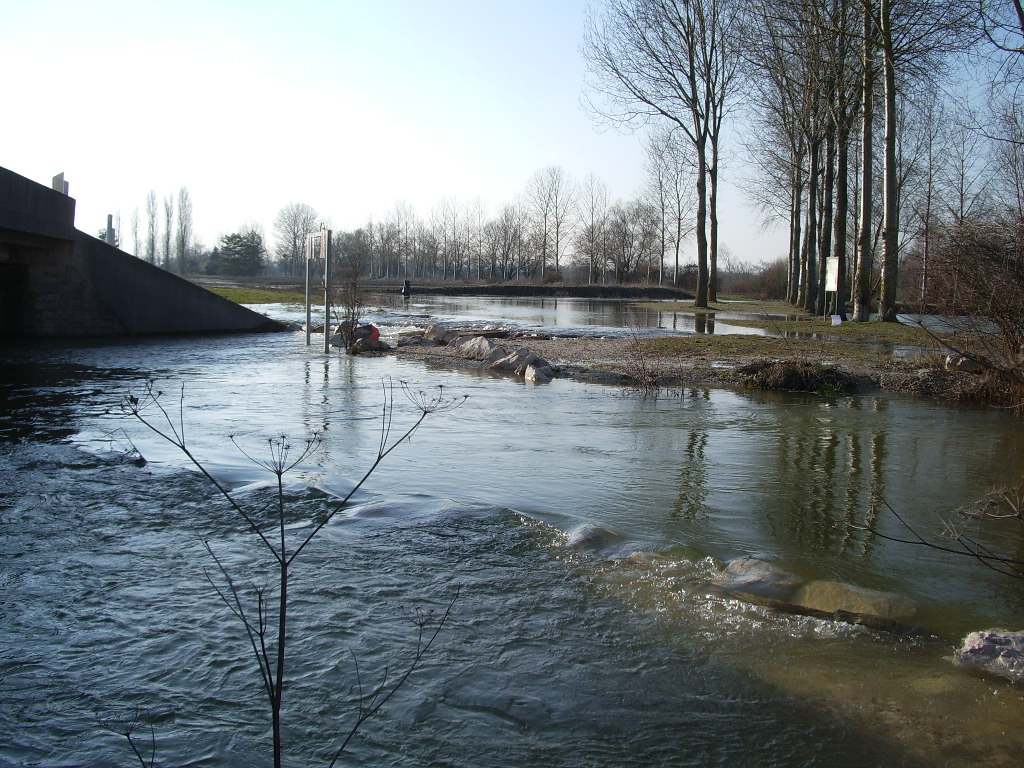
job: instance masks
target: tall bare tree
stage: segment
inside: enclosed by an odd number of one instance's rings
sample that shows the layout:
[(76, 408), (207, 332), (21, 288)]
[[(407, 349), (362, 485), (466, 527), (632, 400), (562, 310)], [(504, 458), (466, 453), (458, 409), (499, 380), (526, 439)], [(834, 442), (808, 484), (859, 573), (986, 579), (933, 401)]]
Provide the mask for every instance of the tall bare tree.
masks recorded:
[(317, 231), (319, 224), (318, 213), (310, 206), (303, 203), (290, 203), (279, 210), (273, 222), (273, 230), (275, 241), (275, 253), (285, 273), (289, 275), (299, 275), (303, 273), (303, 264), (305, 257), (305, 242), (307, 234)]
[(179, 274), (185, 274), (187, 270), (187, 258), (192, 244), (193, 234), (193, 216), (191, 196), (187, 188), (183, 186), (179, 189), (175, 242), (178, 268)]
[(172, 259), (172, 247), (174, 216), (174, 198), (171, 194), (164, 198), (163, 211), (164, 211), (163, 244), (163, 268), (168, 271), (171, 271)]
[(139, 213), (137, 205), (133, 210), (130, 221), (133, 246), (133, 254), (138, 257), (140, 253)]
[[(898, 101), (901, 96), (900, 83), (912, 82), (914, 78), (930, 78), (943, 69), (946, 55), (962, 48), (970, 42), (974, 27), (974, 3), (967, 0), (877, 0), (877, 15), (873, 16), (882, 65), (885, 116), (883, 190), (884, 207), (882, 240), (883, 244), (879, 316), (882, 321), (896, 322), (896, 309), (900, 237), (899, 218), (900, 212), (898, 158)], [(863, 0), (869, 8), (872, 0)]]
[(678, 141), (673, 130), (667, 126), (656, 130), (649, 135), (646, 143), (648, 186), (650, 196), (659, 216), (659, 241), (662, 254), (659, 266), (659, 283), (663, 282), (662, 275), (666, 256), (671, 252), (673, 259), (672, 281), (677, 287), (680, 271), (679, 260), (684, 239), (693, 231), (693, 218), (694, 206), (693, 185), (694, 163), (685, 146)]
[(562, 168), (558, 166), (549, 166), (538, 171), (531, 177), (527, 189), (527, 199), (529, 200), (534, 240), (539, 253), (538, 259), (542, 276), (550, 268), (557, 274), (561, 269), (561, 253), (567, 240), (570, 217), (574, 196), (573, 185)]
[(607, 220), (609, 204), (609, 194), (607, 185), (600, 179), (592, 174), (585, 178), (579, 193), (580, 226), (577, 232), (575, 250), (577, 257), (585, 264), (588, 284), (593, 284), (602, 278), (607, 260)]
[(156, 252), (158, 225), (157, 215), (158, 216), (156, 192), (152, 190), (147, 194), (146, 205), (147, 233), (146, 246), (146, 259), (149, 263), (156, 264)]
[(582, 49), (595, 80), (590, 85), (599, 102), (594, 108), (604, 118), (629, 125), (664, 120), (676, 126), (694, 147), (697, 162), (696, 187), (697, 206), (696, 223), (698, 278), (695, 305), (703, 307), (714, 293), (713, 276), (717, 259), (717, 187), (721, 132), (738, 68), (733, 46), (737, 4), (729, 0), (604, 0), (600, 12), (588, 18)]

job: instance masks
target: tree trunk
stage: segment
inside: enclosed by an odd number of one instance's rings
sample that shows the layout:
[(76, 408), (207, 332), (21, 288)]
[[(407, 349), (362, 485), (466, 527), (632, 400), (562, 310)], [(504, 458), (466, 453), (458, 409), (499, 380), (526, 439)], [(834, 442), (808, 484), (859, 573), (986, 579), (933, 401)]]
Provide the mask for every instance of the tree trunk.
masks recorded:
[(696, 184), (697, 198), (697, 213), (696, 230), (697, 252), (697, 282), (694, 306), (700, 308), (706, 308), (708, 304), (708, 284), (709, 280), (708, 257), (707, 212), (708, 203), (707, 186), (707, 171), (706, 142), (701, 141), (697, 146), (697, 157), (698, 163)]
[(709, 170), (710, 187), (709, 196), (709, 221), (710, 231), (709, 256), (708, 299), (713, 302), (718, 302), (717, 292), (718, 282), (717, 266), (718, 244), (718, 224), (717, 207), (718, 185), (718, 154), (717, 141), (712, 139), (712, 161)]
[(826, 140), (826, 157), (824, 171), (824, 186), (822, 196), (822, 210), (820, 226), (819, 257), (815, 313), (820, 316), (826, 314), (827, 306), (826, 279), (828, 258), (832, 249), (831, 243), (833, 222), (833, 198), (835, 179), (836, 137), (835, 124), (831, 123), (828, 128)]
[(804, 273), (802, 277), (803, 299), (800, 306), (805, 310), (812, 313), (815, 311), (817, 295), (817, 249), (818, 227), (818, 190), (821, 143), (819, 139), (815, 137), (810, 140), (810, 162), (808, 184), (807, 224)]
[(846, 320), (847, 265), (847, 226), (849, 211), (849, 154), (850, 132), (844, 122), (837, 135), (837, 160), (836, 164), (834, 229), (833, 246), (838, 268), (838, 281), (835, 302), (835, 314)]
[(802, 212), (802, 166), (799, 158), (793, 158), (794, 163), (792, 193), (790, 221), (789, 278), (789, 288), (787, 298), (789, 303), (796, 305), (799, 298), (801, 255), (802, 251), (801, 242)]
[(884, 161), (884, 216), (882, 237), (883, 245), (881, 283), (879, 310), (880, 319), (887, 322), (897, 322), (896, 309), (898, 274), (899, 228), (898, 174), (897, 163), (897, 131), (895, 67), (891, 23), (890, 0), (880, 0), (880, 20), (883, 60), (885, 112)]
[(865, 1), (863, 28), (862, 131), (861, 203), (854, 299), (854, 321), (865, 322), (870, 318), (872, 245), (872, 228), (873, 148), (872, 144), (873, 130), (874, 58), (874, 26), (871, 1)]

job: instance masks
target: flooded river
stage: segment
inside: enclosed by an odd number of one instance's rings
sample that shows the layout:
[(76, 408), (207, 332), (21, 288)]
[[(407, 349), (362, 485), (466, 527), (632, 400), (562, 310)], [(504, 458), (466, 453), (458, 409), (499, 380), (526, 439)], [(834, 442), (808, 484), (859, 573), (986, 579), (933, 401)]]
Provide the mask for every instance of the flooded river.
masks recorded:
[[(190, 447), (252, 509), (273, 502), (273, 477), (240, 454), (229, 438), (262, 459), (268, 436), (322, 434), (322, 448), (285, 477), (290, 528), (300, 532), (347, 492), (377, 454), (387, 381), (395, 382), (394, 434), (417, 417), (396, 383), (468, 397), (457, 410), (437, 414), (382, 464), (356, 498), (303, 553), (293, 571), (291, 672), (285, 698), (287, 765), (324, 765), (357, 714), (353, 698), (405, 665), (415, 644), (417, 615), (443, 609), (459, 584), (462, 594), (426, 663), (380, 714), (365, 724), (340, 764), (412, 766), (1012, 766), (1024, 750), (1024, 691), (955, 669), (948, 659), (964, 633), (992, 625), (1021, 629), (1024, 587), (956, 557), (883, 540), (864, 527), (899, 536), (904, 531), (883, 500), (923, 533), (939, 533), (949, 512), (1022, 475), (1024, 431), (1006, 415), (884, 395), (830, 398), (702, 388), (658, 400), (632, 399), (617, 389), (559, 380), (543, 386), (389, 357), (353, 358), (305, 346), (302, 332), (269, 335), (0, 347), (0, 765), (97, 766), (132, 764), (126, 742), (98, 722), (139, 713), (155, 735), (158, 765), (270, 766), (264, 697), (243, 631), (203, 575), (214, 567), (202, 537), (246, 587), (273, 583), (254, 538), (181, 454), (117, 410), (122, 397), (154, 379), (175, 415), (180, 403)], [(760, 556), (799, 576), (896, 593), (918, 604), (914, 625), (899, 633), (777, 612), (720, 595), (708, 587), (729, 559)], [(386, 334), (435, 319), (611, 335), (644, 326), (619, 304), (567, 301), (558, 312), (540, 300), (456, 299), (415, 301), (374, 310)], [(593, 534), (583, 547), (568, 546), (582, 528)]]

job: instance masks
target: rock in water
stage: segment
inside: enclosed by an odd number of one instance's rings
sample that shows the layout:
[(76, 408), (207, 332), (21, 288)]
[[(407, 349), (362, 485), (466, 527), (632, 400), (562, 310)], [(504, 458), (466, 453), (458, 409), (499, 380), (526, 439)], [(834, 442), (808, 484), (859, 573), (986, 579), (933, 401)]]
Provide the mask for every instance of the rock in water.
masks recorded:
[(509, 372), (507, 373), (518, 372), (520, 368), (525, 372), (525, 366), (530, 365), (540, 368), (550, 366), (550, 362), (526, 349), (518, 349), (493, 363), (491, 367), (494, 371)]
[(838, 611), (891, 620), (906, 620), (911, 618), (917, 613), (917, 606), (912, 600), (896, 594), (863, 588), (838, 582), (818, 580), (810, 582), (800, 587), (792, 597), (792, 602), (809, 609), (826, 613), (834, 613)]
[(615, 534), (600, 526), (592, 524), (583, 524), (569, 533), (564, 546), (569, 549), (586, 550), (596, 550), (604, 547), (617, 538)]
[(739, 597), (750, 596), (762, 599), (779, 600), (790, 602), (793, 592), (802, 585), (803, 581), (799, 577), (763, 560), (750, 557), (740, 557), (729, 562), (726, 567), (718, 584), (722, 589)]
[(441, 324), (433, 324), (426, 328), (423, 334), (424, 338), (439, 345), (446, 345), (455, 338), (456, 335), (454, 331)]
[(1024, 632), (1001, 629), (990, 629), (971, 633), (965, 638), (961, 647), (955, 654), (955, 663), (959, 666), (979, 671), (1010, 680), (1016, 683), (1024, 682)]
[(533, 365), (527, 365), (523, 373), (523, 377), (526, 381), (536, 383), (546, 383), (551, 381), (551, 374), (552, 372), (550, 367), (537, 367)]
[(473, 336), (469, 337), (461, 337), (452, 342), (462, 356), (471, 359), (480, 360), (492, 363), (507, 356), (505, 348), (482, 336)]

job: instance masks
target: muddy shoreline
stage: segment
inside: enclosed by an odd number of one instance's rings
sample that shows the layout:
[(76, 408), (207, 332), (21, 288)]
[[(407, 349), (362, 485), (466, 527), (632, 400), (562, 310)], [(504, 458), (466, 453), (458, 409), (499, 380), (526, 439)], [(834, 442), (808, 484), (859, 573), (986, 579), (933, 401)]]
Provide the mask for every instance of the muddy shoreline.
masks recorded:
[[(584, 337), (566, 337), (554, 338), (515, 336), (493, 340), (510, 352), (525, 348), (555, 365), (557, 376), (576, 380), (629, 387), (638, 385), (642, 377), (654, 375), (659, 386), (666, 389), (705, 386), (750, 387), (749, 375), (741, 369), (770, 358), (797, 363), (807, 361), (805, 353), (790, 357), (751, 353), (715, 353), (696, 347), (692, 351), (666, 355), (648, 353), (639, 340)], [(952, 404), (976, 403), (981, 380), (978, 375), (944, 370), (933, 357), (915, 360), (901, 360), (880, 356), (874, 363), (861, 357), (844, 359), (839, 345), (824, 346), (813, 362), (836, 369), (849, 381), (852, 391), (863, 393), (877, 391), (914, 395)], [(452, 346), (421, 344), (400, 346), (394, 351), (398, 356), (421, 359), (430, 364), (484, 370), (489, 367), (487, 363), (466, 359)]]

